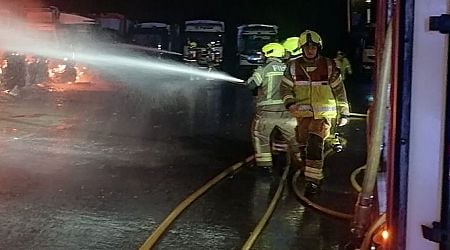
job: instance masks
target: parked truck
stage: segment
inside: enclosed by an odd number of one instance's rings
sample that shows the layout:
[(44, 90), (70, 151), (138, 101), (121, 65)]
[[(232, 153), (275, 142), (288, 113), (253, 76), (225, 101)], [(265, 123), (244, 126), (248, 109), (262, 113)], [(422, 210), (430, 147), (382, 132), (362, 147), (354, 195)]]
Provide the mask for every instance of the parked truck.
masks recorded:
[(276, 42), (278, 39), (278, 28), (276, 25), (256, 24), (246, 24), (238, 27), (237, 44), (238, 53), (239, 59), (239, 65), (244, 66), (250, 66), (261, 65), (263, 62), (263, 58), (261, 52), (261, 48), (266, 44), (272, 42)]
[(130, 36), (132, 43), (137, 45), (164, 50), (172, 50), (171, 37), (171, 28), (169, 24), (157, 22), (146, 22), (144, 23), (138, 23), (133, 26), (130, 32)]
[(204, 67), (217, 67), (221, 65), (223, 61), (223, 49), (225, 26), (224, 22), (211, 20), (193, 20), (185, 22), (184, 37), (183, 57), (185, 61), (198, 63), (199, 66)]
[(103, 39), (107, 42), (124, 42), (127, 35), (133, 23), (127, 17), (122, 14), (118, 13), (102, 13), (100, 14), (89, 16), (94, 19), (95, 19), (99, 26), (102, 30)]

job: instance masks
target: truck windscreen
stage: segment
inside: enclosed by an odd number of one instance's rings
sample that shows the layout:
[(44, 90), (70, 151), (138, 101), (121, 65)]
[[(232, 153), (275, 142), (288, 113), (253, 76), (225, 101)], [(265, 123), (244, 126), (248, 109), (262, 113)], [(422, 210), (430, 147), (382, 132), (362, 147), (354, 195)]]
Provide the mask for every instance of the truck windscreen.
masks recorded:
[(208, 43), (213, 42), (215, 42), (216, 47), (217, 46), (221, 46), (223, 43), (223, 33), (217, 32), (187, 32), (186, 35), (186, 41), (194, 42), (197, 43), (197, 46), (202, 47), (206, 47)]
[(260, 51), (262, 47), (268, 43), (272, 42), (276, 39), (275, 38), (274, 36), (262, 35), (248, 35), (243, 37), (243, 45), (242, 52), (247, 53), (254, 53)]

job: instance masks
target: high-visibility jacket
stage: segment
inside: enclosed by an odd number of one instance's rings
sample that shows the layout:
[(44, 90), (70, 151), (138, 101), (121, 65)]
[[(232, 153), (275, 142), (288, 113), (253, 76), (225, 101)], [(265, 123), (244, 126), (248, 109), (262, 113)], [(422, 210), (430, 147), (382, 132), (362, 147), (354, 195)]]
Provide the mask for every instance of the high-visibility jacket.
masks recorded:
[(338, 57), (334, 59), (334, 60), (338, 69), (340, 70), (342, 80), (345, 80), (347, 75), (351, 75), (352, 73), (352, 69), (351, 65), (349, 61), (346, 57)]
[(257, 109), (269, 111), (286, 111), (280, 92), (280, 83), (286, 68), (286, 66), (281, 59), (272, 57), (267, 59), (266, 64), (258, 67), (247, 81), (246, 83), (249, 88), (252, 89), (258, 88), (258, 93), (256, 99), (256, 103)]
[(349, 116), (349, 107), (344, 86), (334, 61), (325, 57), (318, 56), (315, 60), (308, 61), (303, 57), (296, 58), (288, 62), (286, 70), (281, 82), (280, 90), (284, 103), (287, 108), (291, 105), (297, 104), (299, 109), (298, 117), (314, 117), (314, 119), (329, 118), (335, 118), (339, 115)]

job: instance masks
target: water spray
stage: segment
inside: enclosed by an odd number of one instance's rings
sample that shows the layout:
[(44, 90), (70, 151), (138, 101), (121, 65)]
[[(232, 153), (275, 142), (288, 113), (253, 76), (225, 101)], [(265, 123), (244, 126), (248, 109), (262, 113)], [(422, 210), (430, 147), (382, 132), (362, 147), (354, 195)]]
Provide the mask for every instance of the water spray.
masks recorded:
[[(183, 54), (177, 52), (160, 49), (157, 48), (147, 47), (139, 45), (129, 44), (120, 43), (118, 44), (113, 44), (115, 46), (120, 49), (134, 49), (143, 51), (147, 51), (151, 52), (167, 54), (179, 56), (182, 56)], [(112, 44), (106, 44), (106, 46), (111, 46)]]
[[(76, 52), (76, 60), (80, 62), (100, 67), (110, 66), (115, 67), (127, 67), (131, 69), (137, 69), (152, 70), (153, 72), (162, 73), (166, 72), (170, 73), (190, 75), (212, 79), (236, 83), (240, 83), (244, 82), (243, 80), (233, 77), (222, 72), (212, 72), (165, 60), (161, 60), (155, 61), (148, 58), (134, 58), (130, 56), (130, 51), (117, 50), (117, 48), (132, 49), (142, 49), (142, 46), (130, 45), (117, 45), (112, 44), (105, 48), (105, 44), (95, 43), (86, 43), (83, 50)], [(51, 58), (72, 58), (73, 52), (59, 47), (55, 42), (45, 38), (37, 32), (26, 27), (17, 27), (13, 30), (8, 28), (0, 27), (0, 48), (7, 50), (33, 54)], [(150, 70), (145, 72), (151, 74)]]

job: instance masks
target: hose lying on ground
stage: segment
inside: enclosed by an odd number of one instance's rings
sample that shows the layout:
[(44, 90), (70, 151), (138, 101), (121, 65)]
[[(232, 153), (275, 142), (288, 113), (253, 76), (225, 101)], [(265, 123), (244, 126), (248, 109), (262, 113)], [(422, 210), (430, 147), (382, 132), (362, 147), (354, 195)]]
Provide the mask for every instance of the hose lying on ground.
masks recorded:
[(254, 244), (257, 238), (260, 234), (272, 215), (284, 189), (286, 181), (290, 168), (291, 163), (286, 165), (283, 174), (279, 182), (279, 184), (277, 190), (270, 203), (265, 213), (255, 228), (252, 232), (250, 236), (247, 240), (242, 248), (242, 250), (247, 250), (251, 248)]
[(299, 189), (297, 183), (297, 181), (302, 171), (298, 170), (293, 177), (292, 182), (292, 187), (297, 197), (307, 205), (323, 213), (342, 219), (350, 220), (353, 219), (353, 214), (350, 214), (344, 213), (330, 209), (327, 208), (319, 205), (318, 204), (313, 202), (306, 197), (304, 195)]
[(164, 220), (157, 228), (148, 238), (140, 248), (140, 250), (144, 250), (151, 249), (155, 245), (162, 235), (178, 216), (190, 205), (198, 198), (208, 191), (209, 189), (231, 173), (235, 171), (241, 167), (245, 164), (253, 160), (254, 156), (253, 155), (248, 157), (243, 161), (235, 164), (225, 170), (215, 177), (209, 181), (199, 189), (193, 193), (180, 203)]

